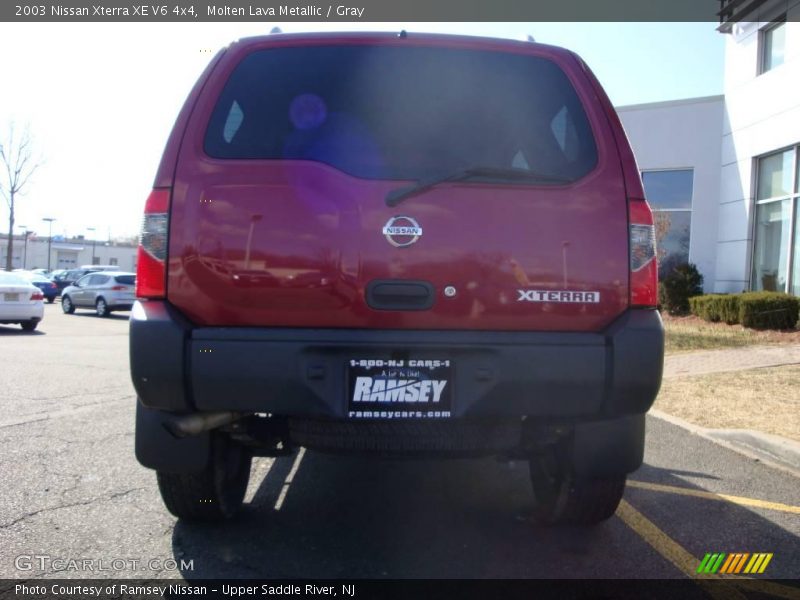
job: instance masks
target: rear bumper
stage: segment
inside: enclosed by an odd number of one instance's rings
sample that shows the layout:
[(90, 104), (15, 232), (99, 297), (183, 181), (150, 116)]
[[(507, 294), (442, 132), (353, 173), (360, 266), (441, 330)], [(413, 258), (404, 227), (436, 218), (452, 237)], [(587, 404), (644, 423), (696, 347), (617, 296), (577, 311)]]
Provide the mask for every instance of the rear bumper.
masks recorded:
[(25, 321), (41, 321), (44, 315), (44, 308), (42, 302), (38, 302), (34, 304), (28, 304), (4, 305), (0, 304), (0, 323), (4, 324), (17, 323)]
[(651, 407), (660, 386), (663, 362), (664, 334), (659, 313), (651, 310), (628, 310), (601, 333), (556, 333), (246, 328), (196, 328), (166, 302), (150, 301), (134, 304), (130, 326), (131, 373), (138, 396), (145, 407), (174, 412), (230, 410), (322, 419), (344, 419), (347, 415), (347, 365), (351, 359), (388, 359), (400, 357), (447, 360), (454, 363), (453, 417), (524, 416), (573, 420), (599, 420), (644, 413)]
[(135, 298), (130, 294), (124, 294), (112, 291), (105, 291), (96, 295), (98, 296), (103, 296), (106, 300), (109, 309), (120, 310), (130, 310), (135, 302)]

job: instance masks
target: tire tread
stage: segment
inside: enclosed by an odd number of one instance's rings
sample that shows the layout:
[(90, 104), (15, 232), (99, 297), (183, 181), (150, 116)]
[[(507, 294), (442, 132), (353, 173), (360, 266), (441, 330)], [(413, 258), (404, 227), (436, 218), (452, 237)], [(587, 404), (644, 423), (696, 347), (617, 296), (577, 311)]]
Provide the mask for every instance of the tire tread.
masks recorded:
[(212, 438), (212, 456), (209, 464), (204, 470), (197, 473), (176, 473), (156, 472), (157, 480), (162, 499), (169, 512), (180, 519), (188, 521), (220, 521), (233, 517), (241, 506), (247, 488), (251, 464), (251, 456), (245, 448), (239, 448), (241, 462), (238, 473), (232, 474), (221, 471), (221, 465), (226, 462), (225, 452), (229, 451), (229, 444), (217, 438)]

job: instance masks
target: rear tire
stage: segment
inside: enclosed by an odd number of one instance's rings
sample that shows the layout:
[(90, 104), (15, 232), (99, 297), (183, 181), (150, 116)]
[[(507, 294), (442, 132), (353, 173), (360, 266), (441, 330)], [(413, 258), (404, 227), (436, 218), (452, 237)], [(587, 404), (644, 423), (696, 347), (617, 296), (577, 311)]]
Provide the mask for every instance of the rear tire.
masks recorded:
[(47, 301), (49, 304), (53, 304), (55, 300), (55, 297), (49, 297), (48, 296)]
[(27, 332), (31, 332), (35, 330), (36, 329), (38, 325), (38, 321), (30, 320), (31, 321), (22, 322), (21, 325), (22, 329)]
[(180, 519), (187, 521), (220, 521), (233, 517), (241, 507), (248, 485), (252, 458), (248, 449), (231, 441), (221, 434), (212, 434), (209, 463), (204, 470), (196, 473), (173, 473), (157, 472), (157, 480), (162, 499), (169, 512)]
[(536, 502), (534, 517), (540, 523), (552, 525), (565, 525), (592, 526), (608, 519), (614, 514), (622, 498), (626, 482), (626, 475), (621, 475), (596, 478), (576, 476), (568, 463), (556, 456), (554, 452), (548, 452), (541, 456), (530, 458), (530, 475)]
[(96, 300), (96, 312), (97, 316), (102, 317), (107, 317), (111, 314), (107, 303), (104, 298), (101, 297)]
[(73, 314), (75, 310), (75, 307), (69, 296), (63, 296), (61, 303), (62, 311), (66, 314)]

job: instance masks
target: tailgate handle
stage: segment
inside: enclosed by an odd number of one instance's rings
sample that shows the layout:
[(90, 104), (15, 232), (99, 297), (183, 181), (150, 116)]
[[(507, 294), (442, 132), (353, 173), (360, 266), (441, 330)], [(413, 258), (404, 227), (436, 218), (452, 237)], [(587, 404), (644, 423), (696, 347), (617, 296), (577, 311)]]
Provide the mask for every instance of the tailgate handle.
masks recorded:
[(434, 289), (433, 285), (425, 281), (393, 280), (373, 280), (367, 285), (366, 294), (366, 302), (372, 308), (378, 310), (400, 310), (405, 311), (426, 310), (432, 307), (434, 302)]

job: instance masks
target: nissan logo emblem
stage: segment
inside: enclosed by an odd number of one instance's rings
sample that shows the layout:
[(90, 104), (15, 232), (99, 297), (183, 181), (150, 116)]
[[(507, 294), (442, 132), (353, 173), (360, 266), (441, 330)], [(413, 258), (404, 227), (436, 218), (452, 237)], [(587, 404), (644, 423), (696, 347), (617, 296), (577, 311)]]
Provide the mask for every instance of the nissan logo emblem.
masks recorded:
[(388, 220), (383, 228), (382, 232), (390, 244), (398, 248), (408, 246), (416, 242), (422, 235), (423, 231), (415, 219), (407, 216), (395, 216)]

